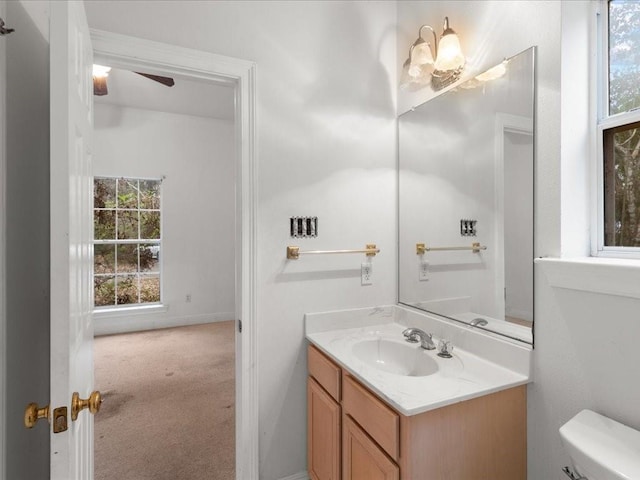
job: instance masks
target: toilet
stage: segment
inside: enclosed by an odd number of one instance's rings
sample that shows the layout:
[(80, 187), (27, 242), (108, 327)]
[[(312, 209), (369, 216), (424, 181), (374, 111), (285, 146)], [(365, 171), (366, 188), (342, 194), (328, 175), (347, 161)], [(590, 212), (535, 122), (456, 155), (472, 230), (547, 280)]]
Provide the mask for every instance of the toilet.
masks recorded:
[(640, 432), (606, 417), (589, 410), (583, 410), (575, 416), (560, 428), (560, 433), (564, 446), (572, 461), (572, 467), (567, 467), (563, 469), (569, 478), (589, 480), (640, 480)]

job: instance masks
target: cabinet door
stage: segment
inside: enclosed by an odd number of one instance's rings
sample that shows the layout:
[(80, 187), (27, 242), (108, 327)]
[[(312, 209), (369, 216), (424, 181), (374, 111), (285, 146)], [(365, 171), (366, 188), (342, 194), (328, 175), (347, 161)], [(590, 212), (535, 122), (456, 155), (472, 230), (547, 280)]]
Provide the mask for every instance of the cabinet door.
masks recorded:
[(367, 436), (349, 415), (343, 415), (343, 480), (399, 480), (399, 468), (368, 435)]
[(308, 408), (307, 412), (308, 422), (307, 441), (308, 453), (308, 472), (312, 480), (340, 480), (340, 434), (341, 412), (340, 405), (335, 401), (323, 390), (315, 380), (309, 377), (307, 392)]

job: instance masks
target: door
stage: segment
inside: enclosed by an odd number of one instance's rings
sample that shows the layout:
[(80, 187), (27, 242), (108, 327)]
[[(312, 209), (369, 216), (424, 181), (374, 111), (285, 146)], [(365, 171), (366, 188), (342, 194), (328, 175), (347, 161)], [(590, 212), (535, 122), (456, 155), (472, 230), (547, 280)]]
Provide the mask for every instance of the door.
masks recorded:
[(399, 469), (396, 465), (383, 451), (356, 423), (349, 415), (343, 414), (343, 480), (357, 480), (361, 479), (374, 480), (400, 480)]
[[(92, 149), (92, 48), (83, 3), (79, 1), (52, 1), (50, 5), (50, 42), (51, 136), (50, 178), (51, 314), (50, 405), (54, 408), (67, 406), (68, 431), (51, 434), (51, 478), (55, 480), (93, 479), (93, 420), (88, 411), (81, 411), (76, 421), (71, 420), (71, 401), (73, 392), (78, 392), (81, 398), (88, 398), (93, 386), (92, 263)], [(53, 425), (55, 430), (57, 422), (54, 414)]]
[(340, 435), (340, 416), (341, 412), (340, 405), (313, 379), (309, 377), (307, 381), (307, 420), (308, 424), (307, 433), (307, 445), (308, 453), (307, 457), (309, 477), (313, 480), (340, 480)]

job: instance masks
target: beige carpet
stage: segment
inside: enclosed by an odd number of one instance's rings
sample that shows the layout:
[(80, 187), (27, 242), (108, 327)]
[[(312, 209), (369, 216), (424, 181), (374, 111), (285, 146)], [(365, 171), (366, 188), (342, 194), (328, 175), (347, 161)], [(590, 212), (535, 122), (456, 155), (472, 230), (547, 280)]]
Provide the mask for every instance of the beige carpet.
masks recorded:
[(105, 397), (101, 410), (95, 417), (95, 480), (230, 480), (235, 478), (235, 414), (234, 323), (229, 321), (209, 324), (99, 337), (95, 338), (95, 385)]

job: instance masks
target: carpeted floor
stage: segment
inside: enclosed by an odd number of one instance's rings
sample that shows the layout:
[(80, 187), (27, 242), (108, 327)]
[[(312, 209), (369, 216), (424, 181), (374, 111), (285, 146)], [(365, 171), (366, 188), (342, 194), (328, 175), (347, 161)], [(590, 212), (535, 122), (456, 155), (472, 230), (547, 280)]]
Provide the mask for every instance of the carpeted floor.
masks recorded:
[(101, 410), (95, 417), (95, 480), (230, 480), (235, 478), (235, 370), (234, 321), (209, 324), (99, 337), (95, 338), (95, 385), (105, 397)]

